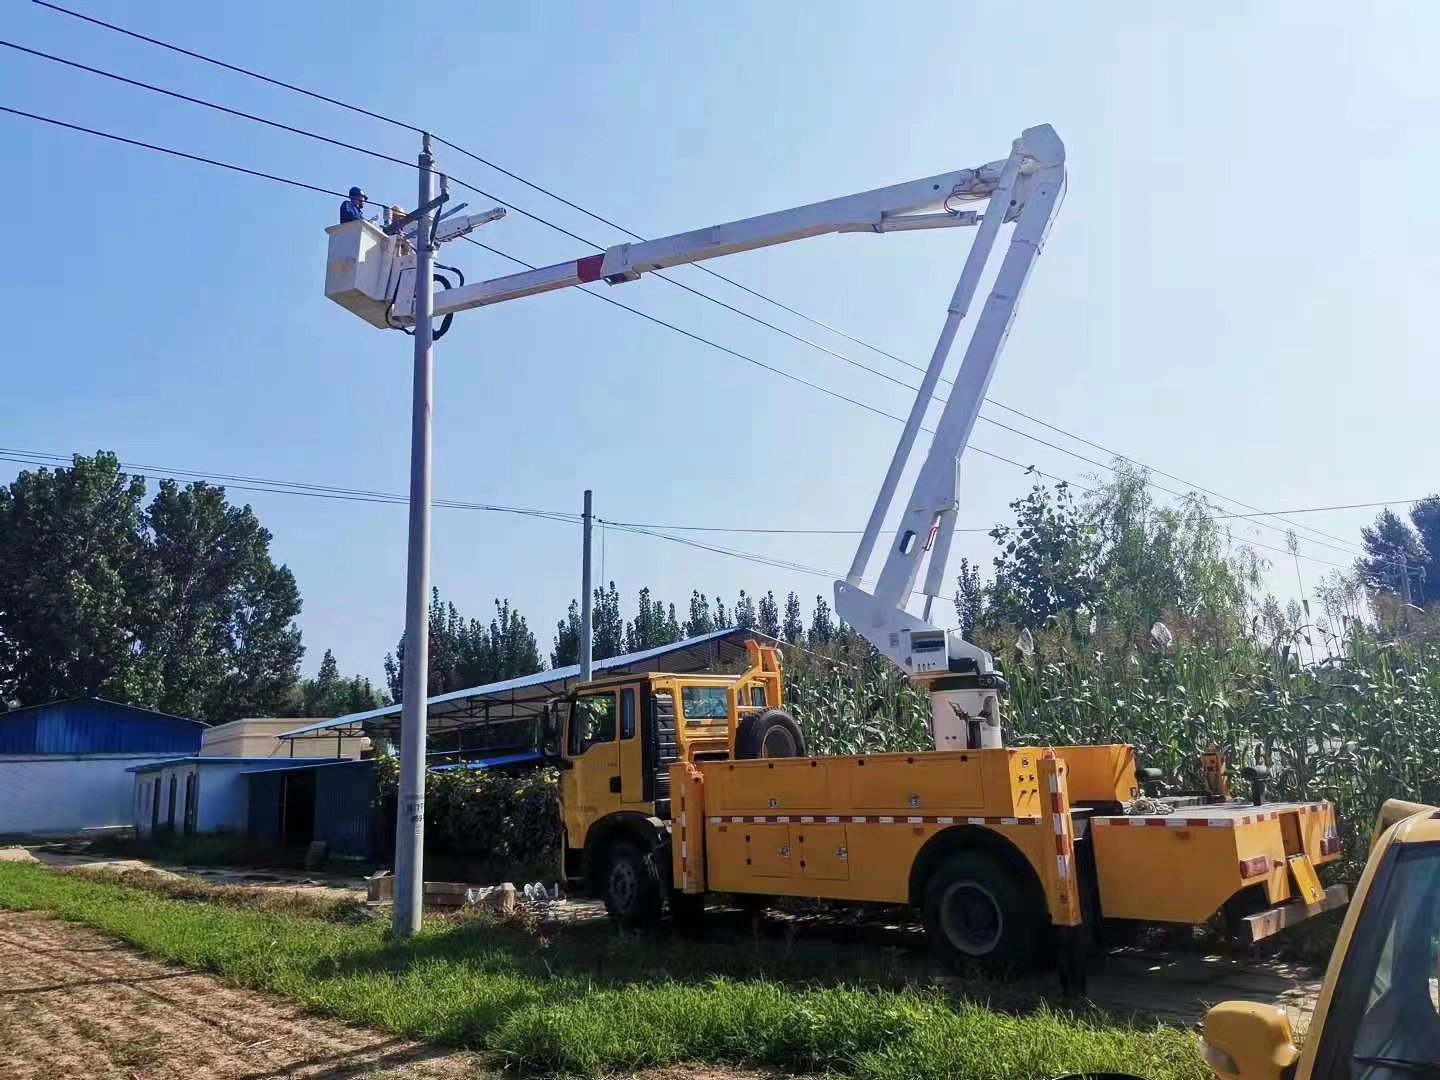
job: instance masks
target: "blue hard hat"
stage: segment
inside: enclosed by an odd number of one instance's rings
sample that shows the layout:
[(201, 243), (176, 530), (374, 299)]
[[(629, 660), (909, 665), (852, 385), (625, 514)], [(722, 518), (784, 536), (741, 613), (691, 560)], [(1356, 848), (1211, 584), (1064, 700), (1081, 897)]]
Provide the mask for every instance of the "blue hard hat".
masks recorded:
[(359, 186), (354, 186), (349, 189), (349, 197), (352, 199), (359, 198), (363, 199), (367, 197)]

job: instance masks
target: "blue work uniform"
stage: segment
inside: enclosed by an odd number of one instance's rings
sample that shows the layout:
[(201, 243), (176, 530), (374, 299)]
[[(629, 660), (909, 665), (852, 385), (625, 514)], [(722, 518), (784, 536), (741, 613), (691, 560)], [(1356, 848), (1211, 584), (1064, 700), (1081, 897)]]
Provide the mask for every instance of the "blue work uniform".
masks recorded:
[(356, 220), (363, 220), (364, 216), (362, 208), (356, 206), (352, 200), (348, 198), (341, 202), (340, 211), (340, 223), (345, 223)]

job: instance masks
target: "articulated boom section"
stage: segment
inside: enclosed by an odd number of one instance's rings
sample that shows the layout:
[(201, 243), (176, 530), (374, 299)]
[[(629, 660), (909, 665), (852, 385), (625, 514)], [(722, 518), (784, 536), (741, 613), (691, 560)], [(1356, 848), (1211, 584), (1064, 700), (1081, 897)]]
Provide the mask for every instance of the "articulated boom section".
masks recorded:
[[(932, 701), (932, 727), (938, 750), (1000, 747), (999, 681), (989, 654), (955, 633), (948, 633), (929, 622), (930, 601), (941, 593), (957, 512), (958, 458), (966, 446), (1010, 328), (1024, 286), (1063, 198), (1066, 177), (1063, 145), (1050, 126), (1029, 129), (1016, 142), (982, 213), (976, 238), (949, 305), (947, 317), (847, 578), (835, 585), (836, 612), (911, 676), (929, 684)], [(1003, 224), (1014, 221), (1009, 245), (977, 322), (873, 593), (862, 587), (863, 575), (960, 326), (966, 315)], [(924, 619), (906, 611), (923, 560), (929, 556)]]
[[(1009, 162), (1005, 160), (651, 240), (617, 245), (597, 254), (441, 291), (434, 300), (435, 317), (601, 280), (611, 285), (636, 280), (645, 273), (830, 233), (863, 232), (883, 233), (974, 226), (982, 220), (975, 211), (958, 209), (961, 205), (989, 199), (1003, 180)], [(377, 327), (404, 328), (413, 321), (415, 256), (412, 246), (366, 221), (331, 226), (326, 295)], [(497, 217), (493, 211), (465, 221), (466, 230)], [(446, 239), (443, 221), (437, 241)]]
[[(1025, 283), (1065, 192), (1065, 147), (1052, 128), (1044, 125), (1024, 131), (1005, 160), (646, 241), (622, 244), (571, 261), (442, 290), (433, 301), (434, 317), (578, 285), (632, 281), (649, 272), (830, 233), (862, 232), (880, 233), (976, 226), (975, 241), (950, 302), (945, 323), (847, 577), (836, 585), (836, 611), (907, 673), (930, 684), (937, 748), (958, 749), (1000, 746), (998, 680), (988, 653), (929, 622), (929, 599), (922, 619), (906, 611), (924, 557), (930, 562), (923, 592), (931, 599), (940, 594), (955, 525), (958, 458), (966, 446)], [(414, 321), (416, 253), (406, 236), (391, 234), (366, 221), (331, 226), (325, 294), (375, 327), (405, 329)], [(1014, 224), (1009, 245), (979, 316), (929, 450), (901, 517), (901, 526), (872, 592), (861, 581), (954, 341), (1003, 226)], [(498, 209), (466, 218), (441, 216), (433, 236), (438, 244), (500, 217)], [(984, 202), (983, 211), (960, 207)]]

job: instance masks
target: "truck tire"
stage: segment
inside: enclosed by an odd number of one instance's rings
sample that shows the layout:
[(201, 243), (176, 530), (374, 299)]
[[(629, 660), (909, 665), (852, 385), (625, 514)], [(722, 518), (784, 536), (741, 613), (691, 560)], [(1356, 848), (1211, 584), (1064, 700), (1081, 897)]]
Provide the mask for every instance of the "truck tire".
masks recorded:
[(788, 712), (780, 708), (769, 708), (757, 714), (746, 715), (740, 721), (736, 732), (735, 753), (737, 759), (780, 758), (805, 757), (806, 753), (804, 738), (796, 722)]
[(924, 924), (937, 954), (952, 964), (973, 964), (993, 973), (1022, 972), (1035, 966), (1044, 936), (1043, 921), (1032, 896), (1014, 871), (992, 856), (980, 851), (961, 851), (946, 858), (931, 875), (924, 888), (922, 910)]
[(610, 917), (626, 927), (641, 928), (652, 926), (659, 921), (662, 905), (661, 893), (638, 846), (628, 839), (619, 839), (610, 846), (606, 855), (602, 886), (604, 905)]

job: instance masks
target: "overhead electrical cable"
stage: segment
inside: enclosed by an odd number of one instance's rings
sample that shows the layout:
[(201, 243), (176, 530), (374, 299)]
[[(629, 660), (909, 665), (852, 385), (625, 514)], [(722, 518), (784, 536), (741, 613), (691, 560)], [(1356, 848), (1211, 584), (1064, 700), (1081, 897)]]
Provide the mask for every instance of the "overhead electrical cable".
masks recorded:
[[(109, 30), (414, 133), (423, 133), (421, 127), (364, 107), (102, 20), (45, 0), (32, 0), (40, 6)], [(1254, 512), (1253, 517), (1275, 517), (1291, 529), (1301, 529), (1348, 546), (1334, 550), (1358, 550), (1353, 542), (1268, 513), (1251, 504), (1198, 485), (988, 397), (987, 403), (1175, 482)], [(701, 264), (693, 268), (853, 343), (919, 372), (925, 368)], [(633, 239), (643, 241), (645, 237), (580, 204), (450, 140), (435, 135), (435, 141), (539, 193), (616, 230)], [(794, 333), (660, 273), (658, 278), (733, 312), (880, 377), (909, 385), (824, 345)], [(507, 203), (492, 194), (456, 178), (456, 183), (593, 248), (604, 250), (603, 246), (525, 209)], [(1094, 464), (1090, 459), (982, 415), (980, 419)], [(1176, 493), (1152, 482), (1152, 486), (1171, 495)], [(1256, 522), (1282, 532), (1287, 530)]]
[[(824, 394), (900, 423), (904, 422), (901, 417), (764, 362), (648, 313), (587, 289), (581, 289), (588, 294), (621, 309)], [(166, 154), (329, 195), (338, 193), (281, 176), (115, 135), (1, 105), (1, 111)], [(1080, 491), (1093, 494), (1095, 490), (1077, 482), (1058, 477), (971, 443), (968, 449), (1019, 468), (1028, 473), (1062, 482)], [(531, 269), (534, 265), (466, 235), (467, 241), (496, 255)], [(1288, 550), (1249, 539), (1253, 546), (1290, 554)], [(1340, 564), (1306, 555), (1307, 559), (1333, 566)], [(258, 490), (236, 483), (238, 489)], [(1316, 544), (1321, 542), (1306, 538), (1306, 542)], [(352, 496), (348, 498), (364, 500), (363, 496)], [(933, 429), (921, 427), (928, 433), (933, 434)], [(1161, 487), (1170, 494), (1178, 494)]]
[[(297, 495), (357, 502), (403, 505), (409, 501), (404, 494), (304, 482), (136, 463), (121, 462), (121, 467), (134, 475), (213, 482), (230, 488), (260, 493)], [(651, 536), (700, 549), (750, 559), (776, 568), (837, 578), (841, 576), (803, 563), (674, 535), (683, 532), (746, 533), (776, 535), (853, 535), (859, 531), (845, 530), (765, 527), (759, 528), (665, 524), (614, 521), (597, 517), (596, 523), (615, 531)], [(432, 500), (436, 507), (514, 515), (579, 525), (584, 519), (579, 513), (439, 498)], [(21, 464), (63, 467), (73, 460), (69, 455), (52, 452), (0, 447), (0, 460)], [(1288, 550), (1249, 539), (1241, 543), (1289, 555)], [(1344, 565), (1301, 553), (1298, 557), (1335, 567)], [(990, 532), (983, 528), (966, 528), (959, 532)]]

